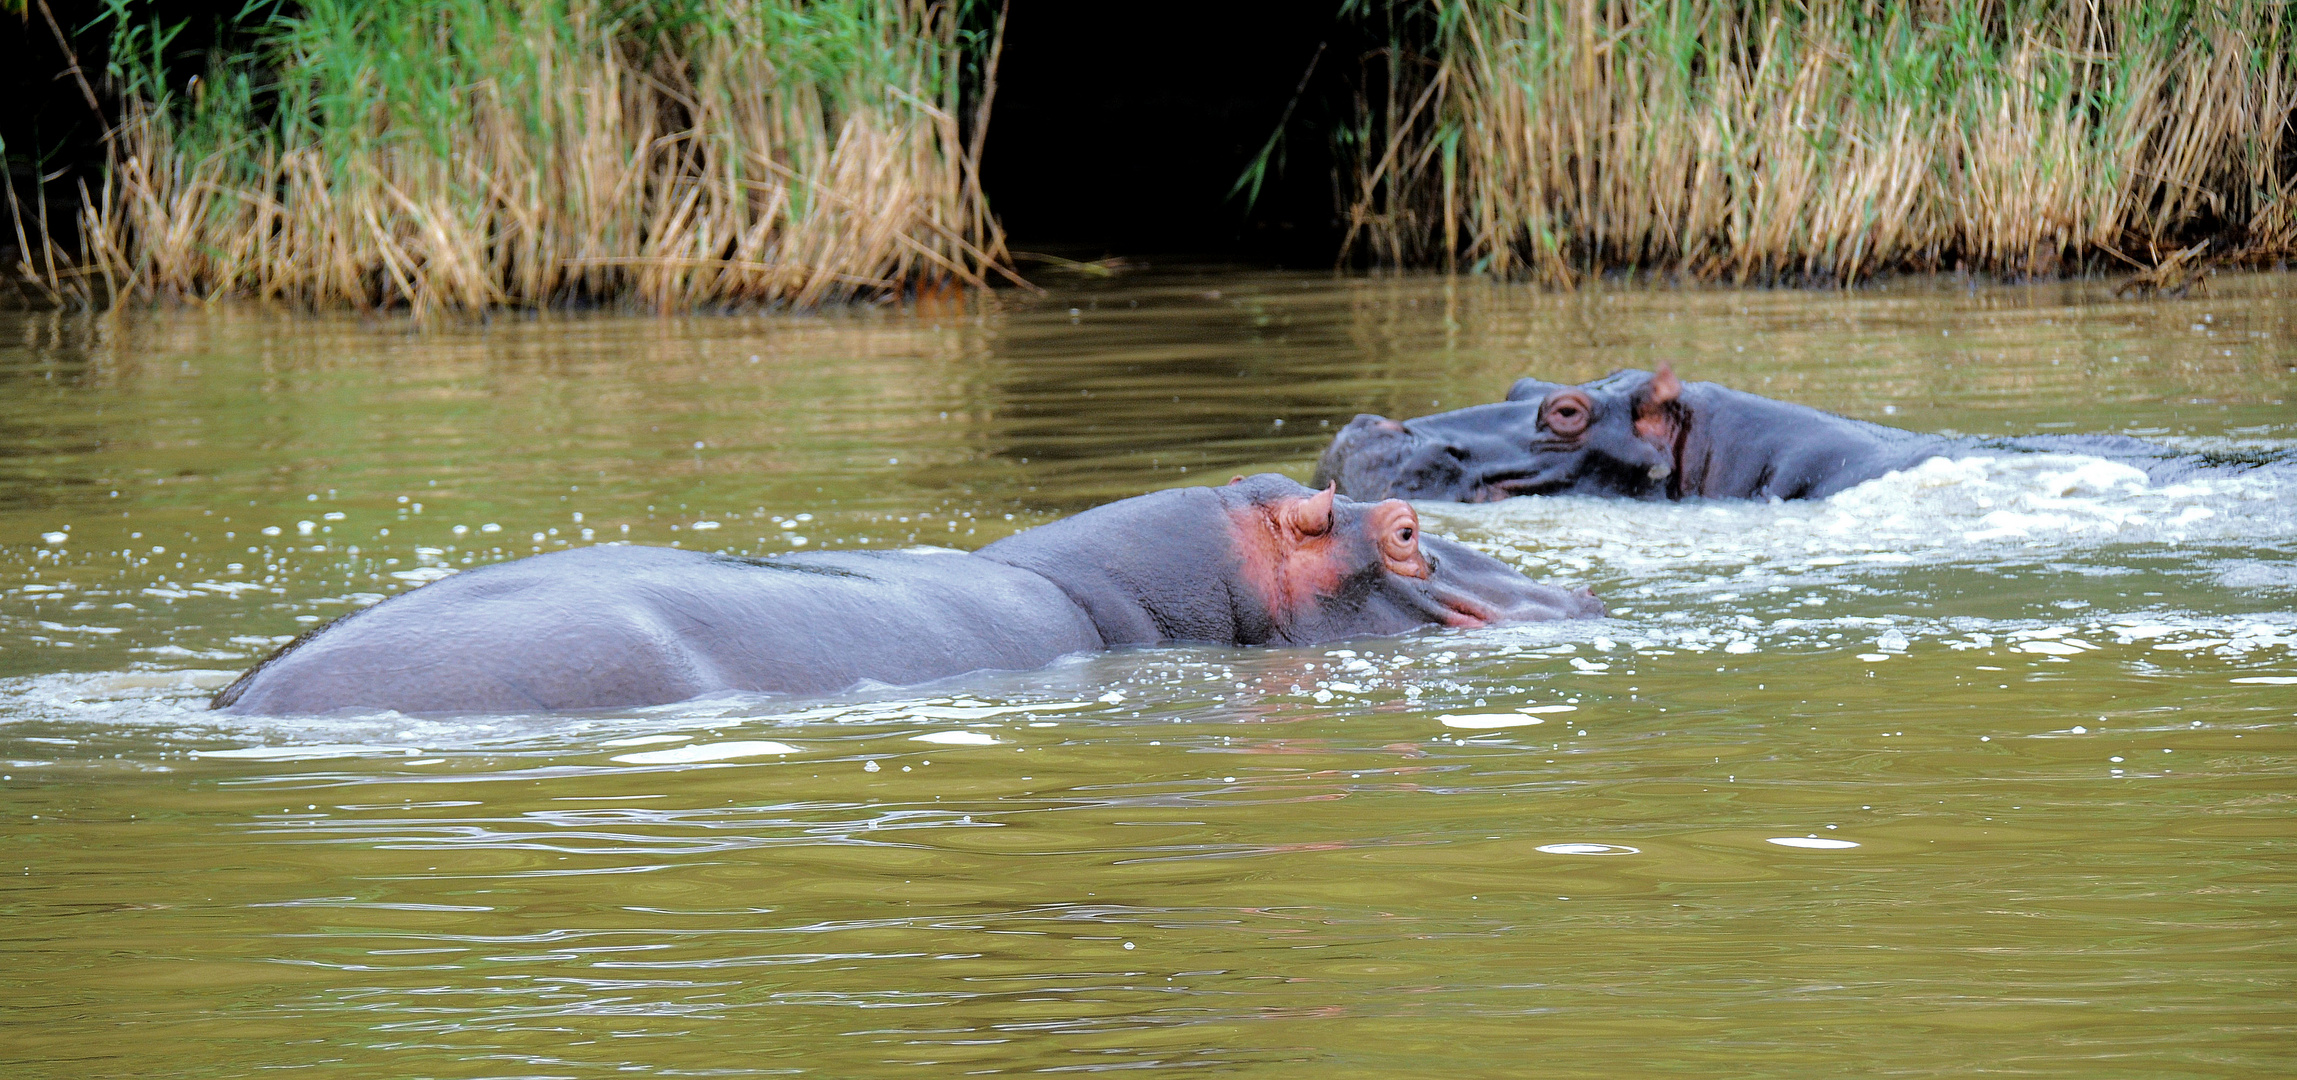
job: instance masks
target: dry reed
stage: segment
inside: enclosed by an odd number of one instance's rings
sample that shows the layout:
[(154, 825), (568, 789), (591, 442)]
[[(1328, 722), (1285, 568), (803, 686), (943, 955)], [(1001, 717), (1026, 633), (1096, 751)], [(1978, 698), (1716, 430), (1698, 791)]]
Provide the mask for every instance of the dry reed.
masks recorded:
[(1842, 282), (1887, 270), (1966, 269), (2020, 277), (2159, 261), (2201, 237), (2249, 260), (2297, 254), (2297, 5), (2264, 0), (2187, 4), (2140, 0), (1869, 0), (1831, 5), (1783, 0), (1369, 0), (1358, 13), (1385, 21), (1394, 46), (1374, 56), (1357, 127), (1341, 140), (1351, 178), (1347, 248), (1388, 264), (1458, 264), (1565, 285), (1588, 273), (1635, 269), (1741, 282)]
[[(512, 306), (630, 301), (663, 311), (746, 303), (806, 305), (950, 280), (978, 285), (1009, 262), (976, 180), (987, 95), (964, 92), (964, 64), (982, 42), (961, 29), (955, 0), (457, 0), (420, 4), (313, 0), (265, 30), (266, 52), (254, 61), (219, 62), (193, 92), (171, 94), (155, 71), (114, 65), (125, 99), (104, 187), (89, 197), (80, 228), (88, 258), (118, 295), (260, 298), (310, 307), (408, 308), (420, 316)], [(963, 137), (960, 107), (974, 109), (971, 145)]]

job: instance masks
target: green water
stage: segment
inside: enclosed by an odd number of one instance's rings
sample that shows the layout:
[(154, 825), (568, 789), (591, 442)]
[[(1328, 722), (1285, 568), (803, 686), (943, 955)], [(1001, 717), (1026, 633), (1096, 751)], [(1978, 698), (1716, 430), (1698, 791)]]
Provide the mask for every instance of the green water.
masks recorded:
[(2208, 297), (2120, 303), (2096, 285), (1974, 289), (1918, 281), (1883, 291), (1543, 294), (1477, 283), (1166, 271), (958, 308), (692, 319), (552, 318), (419, 334), (402, 324), (195, 309), (104, 318), (0, 315), (0, 1065), (12, 1076), (885, 1076), (1196, 1069), (1249, 1075), (2266, 1077), (2296, 1070), (2297, 483), (2257, 472), (2151, 486), (2096, 460), (1946, 462), (1814, 504), (1640, 504), (1561, 499), (1422, 509), (1430, 525), (1611, 602), (1613, 619), (1376, 639), (1308, 650), (1171, 649), (1102, 654), (1035, 671), (807, 700), (732, 698), (606, 715), (268, 720), (207, 714), (204, 696), (292, 633), (455, 568), (574, 544), (623, 540), (749, 552), (928, 543), (965, 548), (1112, 498), (1270, 468), (1304, 478), (1328, 434), (1360, 410), (1407, 416), (1496, 398), (1520, 374), (1572, 381), (1668, 359), (1683, 373), (1909, 428), (1970, 433), (2124, 432), (2235, 457), (2297, 448), (2297, 278), (2223, 276)]

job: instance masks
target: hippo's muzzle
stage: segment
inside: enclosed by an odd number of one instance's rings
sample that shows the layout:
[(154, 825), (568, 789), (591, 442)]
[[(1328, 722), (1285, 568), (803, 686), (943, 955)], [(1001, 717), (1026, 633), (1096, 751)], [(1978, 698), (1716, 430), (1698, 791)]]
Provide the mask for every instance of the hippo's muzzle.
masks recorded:
[(1502, 623), (1603, 616), (1605, 607), (1586, 589), (1569, 590), (1532, 581), (1498, 559), (1457, 542), (1425, 534), (1421, 540), (1433, 571), (1423, 588), (1422, 599), (1444, 610), (1441, 621), (1456, 627), (1476, 627)]
[(1393, 498), (1481, 503), (1516, 497), (1584, 493), (1642, 497), (1662, 495), (1676, 470), (1670, 451), (1637, 437), (1620, 423), (1558, 428), (1543, 422), (1538, 402), (1500, 402), (1402, 422), (1370, 414), (1359, 415), (1341, 431), (1319, 461), (1316, 483), (1336, 483), (1340, 491), (1356, 499)]
[(1484, 501), (1474, 496), (1481, 484), (1469, 478), (1469, 463), (1477, 457), (1476, 449), (1415, 431), (1409, 424), (1373, 414), (1360, 414), (1344, 427), (1320, 459), (1313, 485), (1337, 484), (1340, 491), (1362, 501), (1388, 498)]

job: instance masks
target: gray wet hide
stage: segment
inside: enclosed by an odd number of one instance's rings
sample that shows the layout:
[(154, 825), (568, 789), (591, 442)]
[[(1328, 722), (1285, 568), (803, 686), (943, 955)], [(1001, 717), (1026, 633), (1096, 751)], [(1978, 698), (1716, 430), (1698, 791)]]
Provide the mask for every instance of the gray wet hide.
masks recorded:
[(310, 714), (348, 708), (410, 712), (526, 712), (659, 704), (727, 690), (809, 693), (843, 689), (865, 681), (902, 685), (982, 669), (1030, 669), (1103, 644), (1089, 618), (1044, 577), (958, 552), (829, 552), (745, 558), (654, 547), (602, 546), (547, 554), (460, 573), (340, 619), (286, 647), (218, 695), (217, 706), (266, 715)]
[(1657, 372), (1624, 370), (1587, 384), (1560, 385), (1527, 378), (1516, 382), (1505, 401), (1402, 421), (1360, 414), (1338, 434), (1319, 460), (1315, 481), (1355, 498), (1485, 502), (1522, 495), (1572, 494), (1636, 498), (1818, 499), (1933, 458), (2012, 453), (2068, 453), (2100, 457), (2137, 467), (2157, 482), (2212, 468), (2288, 467), (2268, 457), (2196, 454), (2111, 434), (1972, 439), (1905, 431), (1703, 382), (1680, 382), (1664, 364)]
[(290, 643), (216, 696), (214, 707), (271, 715), (386, 709), (412, 713), (556, 711), (663, 704), (723, 691), (823, 693), (870, 682), (908, 686), (975, 671), (1036, 669), (1066, 654), (1111, 647), (1187, 642), (1239, 645), (1302, 644), (1415, 629), (1601, 615), (1602, 607), (1589, 593), (1537, 583), (1487, 555), (1419, 532), (1415, 512), (1398, 500), (1365, 505), (1270, 473), (1217, 488), (1183, 488), (1126, 499), (996, 542), (973, 554), (925, 550), (828, 552), (749, 558), (650, 547), (604, 546), (547, 554), (457, 574), (345, 617)]

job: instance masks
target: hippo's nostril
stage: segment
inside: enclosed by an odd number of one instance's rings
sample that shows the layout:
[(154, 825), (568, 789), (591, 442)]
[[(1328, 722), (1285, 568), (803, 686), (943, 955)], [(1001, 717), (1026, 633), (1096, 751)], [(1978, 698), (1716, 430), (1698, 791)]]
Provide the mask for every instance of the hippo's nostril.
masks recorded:
[(1471, 452), (1465, 448), (1455, 445), (1448, 445), (1444, 448), (1446, 453), (1458, 461), (1467, 463), (1471, 458)]

